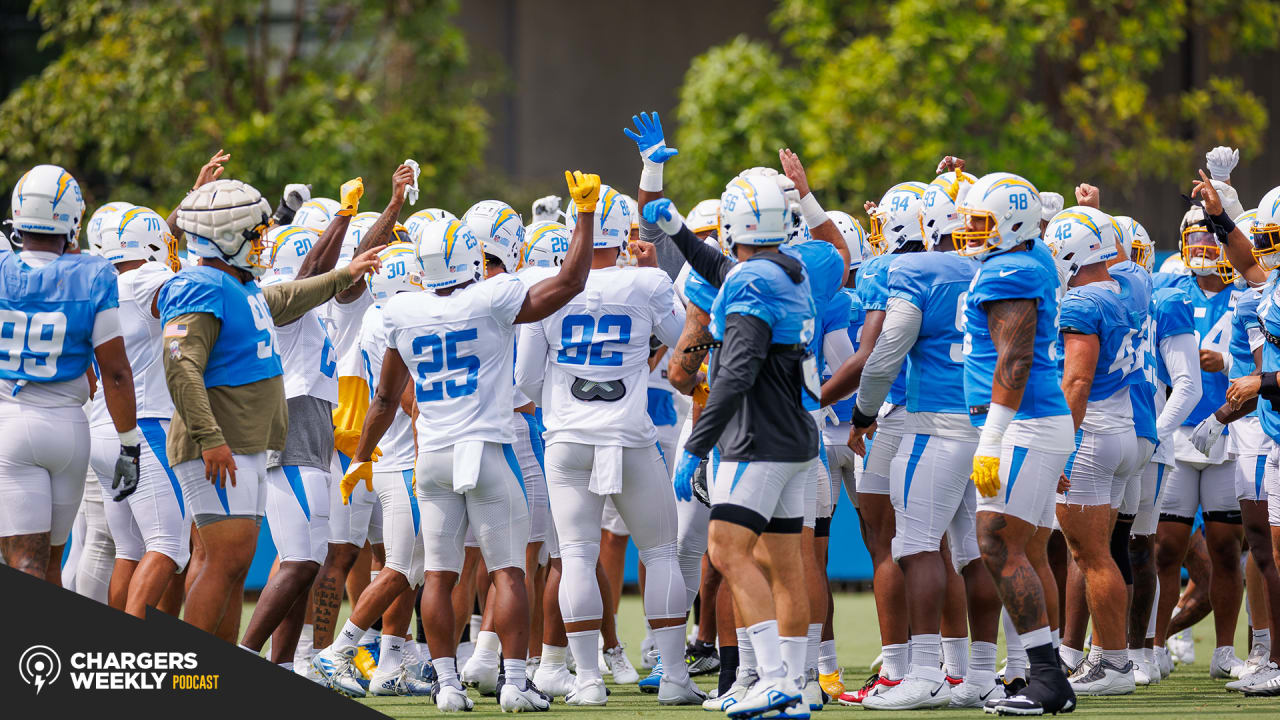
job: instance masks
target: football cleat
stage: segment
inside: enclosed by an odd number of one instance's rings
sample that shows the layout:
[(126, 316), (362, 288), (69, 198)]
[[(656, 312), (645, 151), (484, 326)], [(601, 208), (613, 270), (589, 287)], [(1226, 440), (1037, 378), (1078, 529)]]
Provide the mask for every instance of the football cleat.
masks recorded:
[(720, 665), (720, 659), (714, 643), (703, 643), (695, 640), (686, 647), (685, 659), (690, 675), (696, 676), (714, 673), (718, 672)]
[(1096, 662), (1085, 661), (1069, 679), (1073, 691), (1078, 695), (1100, 696), (1132, 694), (1135, 690), (1134, 663), (1127, 659), (1123, 666), (1117, 666), (1104, 659), (1100, 659)]
[(423, 696), (430, 695), (432, 690), (432, 683), (424, 681), (406, 666), (393, 673), (382, 673), (375, 671), (374, 675), (370, 680), (369, 694), (376, 696)]
[(366, 680), (372, 677), (377, 665), (380, 652), (380, 639), (377, 639), (372, 642), (360, 645), (357, 647), (353, 662), (355, 666)]
[(879, 693), (866, 697), (861, 704), (867, 710), (899, 710), (932, 709), (949, 706), (951, 699), (951, 685), (944, 679), (939, 681), (908, 676), (895, 686)]
[(1233, 647), (1227, 646), (1215, 648), (1210, 665), (1210, 677), (1217, 679), (1235, 678), (1239, 679), (1246, 663), (1235, 655)]
[(498, 660), (495, 655), (490, 659), (479, 653), (474, 653), (462, 669), (460, 673), (460, 679), (464, 686), (475, 688), (483, 697), (496, 696), (500, 669)]
[(1280, 668), (1276, 663), (1268, 661), (1265, 665), (1260, 666), (1239, 679), (1226, 684), (1226, 690), (1242, 692), (1255, 687), (1260, 687), (1274, 679), (1280, 677)]
[(687, 678), (683, 683), (679, 683), (669, 678), (665, 677), (661, 680), (658, 692), (658, 701), (660, 705), (668, 706), (685, 705), (700, 705), (707, 700), (707, 695), (693, 682), (692, 678)]
[(586, 706), (602, 706), (606, 704), (608, 695), (603, 679), (587, 680), (579, 678), (573, 689), (565, 697), (565, 703), (569, 705)]
[(789, 717), (798, 717), (803, 710), (803, 716), (808, 717), (808, 710), (802, 701), (802, 693), (792, 682), (786, 679), (766, 681), (762, 680), (754, 685), (739, 701), (726, 708), (725, 712), (731, 718), (748, 718), (763, 715), (772, 711), (779, 711), (794, 705), (798, 705), (794, 715), (785, 715)]
[[(1066, 678), (1054, 670), (1043, 674), (1030, 684), (1018, 679), (1006, 686), (1007, 697), (989, 700), (984, 706), (985, 713), (1001, 715), (1036, 715), (1066, 713), (1072, 712), (1076, 705), (1076, 698)], [(1019, 686), (1019, 690), (1013, 691), (1014, 685)]]
[(653, 667), (649, 675), (643, 679), (639, 680), (638, 685), (641, 692), (648, 693), (656, 693), (660, 688), (661, 681), (663, 676), (663, 666), (661, 661), (658, 661)]
[[(1241, 691), (1244, 695), (1249, 697), (1272, 696), (1280, 696), (1280, 672), (1277, 672), (1275, 675), (1264, 681), (1259, 678), (1257, 682), (1241, 689)], [(1257, 672), (1263, 672), (1268, 668), (1274, 668), (1277, 666), (1273, 663), (1267, 663), (1269, 664)]]
[(624, 646), (620, 644), (619, 645), (603, 652), (604, 663), (601, 667), (606, 667), (612, 676), (614, 684), (630, 684), (639, 681), (639, 674), (626, 656)]
[(884, 691), (899, 684), (901, 680), (891, 680), (878, 674), (871, 675), (861, 688), (852, 692), (846, 692), (836, 698), (839, 703), (848, 706), (859, 705), (869, 695)]
[(803, 679), (802, 695), (810, 711), (818, 711), (822, 710), (827, 699), (824, 692), (818, 682), (817, 672), (816, 667), (808, 671)]
[(576, 683), (576, 678), (568, 669), (566, 665), (562, 664), (541, 663), (533, 675), (533, 683), (545, 693), (555, 697), (564, 697), (572, 691)]
[(438, 681), (432, 686), (431, 696), (437, 707), (442, 712), (470, 712), (475, 705), (463, 688), (452, 685), (441, 685)]
[(362, 697), (365, 693), (364, 689), (358, 681), (359, 672), (355, 667), (352, 661), (356, 652), (353, 648), (341, 653), (330, 647), (319, 652), (312, 658), (311, 662), (315, 670), (323, 679), (322, 683), (341, 693)]
[(953, 687), (951, 692), (950, 707), (961, 708), (982, 708), (988, 700), (1006, 697), (1003, 684), (998, 681), (994, 673), (975, 671), (971, 670), (961, 684)]
[(1173, 661), (1179, 664), (1195, 664), (1195, 646), (1193, 633), (1190, 627), (1176, 634), (1168, 637), (1166, 644), (1166, 650), (1171, 654)]
[(499, 694), (499, 704), (502, 712), (540, 712), (549, 710), (553, 698), (539, 690), (537, 686), (526, 678), (523, 690), (510, 682), (503, 682)]
[(749, 668), (740, 668), (734, 682), (725, 693), (714, 698), (710, 698), (703, 703), (703, 708), (706, 710), (727, 712), (730, 707), (742, 699), (758, 681), (758, 677), (755, 671)]
[(819, 684), (826, 695), (830, 698), (837, 698), (845, 692), (842, 670), (838, 669), (836, 672), (819, 675)]

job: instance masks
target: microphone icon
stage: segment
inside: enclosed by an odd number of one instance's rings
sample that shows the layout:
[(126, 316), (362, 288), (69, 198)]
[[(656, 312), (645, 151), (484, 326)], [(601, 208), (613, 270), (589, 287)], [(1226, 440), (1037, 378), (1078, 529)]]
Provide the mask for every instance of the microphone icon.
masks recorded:
[(43, 688), (56, 680), (61, 670), (61, 663), (57, 654), (50, 647), (42, 645), (34, 645), (23, 652), (19, 660), (19, 669), (20, 675), (24, 682), (35, 687), (37, 696)]

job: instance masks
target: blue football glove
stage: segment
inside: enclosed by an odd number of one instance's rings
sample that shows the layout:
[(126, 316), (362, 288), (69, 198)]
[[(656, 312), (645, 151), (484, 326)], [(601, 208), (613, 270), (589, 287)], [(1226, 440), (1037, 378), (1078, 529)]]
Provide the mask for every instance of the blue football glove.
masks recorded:
[(663, 131), (658, 113), (654, 111), (651, 116), (646, 112), (632, 118), (636, 129), (623, 128), (624, 134), (636, 143), (642, 157), (645, 161), (659, 164), (678, 154), (678, 149), (666, 147)]
[(672, 201), (667, 198), (660, 198), (646, 204), (642, 210), (642, 216), (647, 222), (657, 225), (660, 230), (669, 236), (674, 235), (679, 231), (683, 224), (683, 218), (679, 213)]
[(675, 472), (673, 480), (673, 485), (677, 499), (681, 501), (689, 501), (693, 499), (692, 478), (702, 459), (686, 450), (684, 450)]

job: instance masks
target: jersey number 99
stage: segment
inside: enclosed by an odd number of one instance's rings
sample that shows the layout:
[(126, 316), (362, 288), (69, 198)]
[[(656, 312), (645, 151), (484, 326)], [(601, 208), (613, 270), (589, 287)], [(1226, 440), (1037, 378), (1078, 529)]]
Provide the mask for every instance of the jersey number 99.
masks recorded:
[(0, 356), (0, 370), (21, 373), (33, 379), (45, 379), (54, 377), (57, 371), (57, 361), (62, 352), (67, 325), (67, 318), (62, 312), (36, 312), (28, 316), (24, 311), (9, 309), (0, 309)]
[[(453, 398), (468, 396), (476, 392), (478, 372), (481, 362), (475, 355), (463, 354), (460, 344), (478, 339), (478, 332), (475, 327), (439, 334), (434, 334), (417, 337), (412, 342), (413, 359), (418, 360), (414, 368), (418, 379), (415, 393), (418, 402), (431, 402), (443, 400), (446, 396)], [(432, 376), (446, 370), (453, 372), (466, 372), (462, 380), (453, 379), (431, 382)]]

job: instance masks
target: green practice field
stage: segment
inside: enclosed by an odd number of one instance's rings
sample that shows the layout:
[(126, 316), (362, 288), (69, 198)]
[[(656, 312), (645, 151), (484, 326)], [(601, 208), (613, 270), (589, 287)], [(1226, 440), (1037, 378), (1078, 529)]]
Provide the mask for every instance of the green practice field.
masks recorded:
[[(1109, 698), (1083, 698), (1073, 716), (1174, 720), (1225, 718), (1280, 717), (1280, 698), (1247, 698), (1223, 690), (1224, 681), (1209, 678), (1208, 663), (1212, 653), (1212, 616), (1195, 626), (1196, 662), (1189, 666), (1179, 666), (1169, 678), (1157, 686), (1139, 689), (1135, 695)], [(847, 685), (860, 686), (870, 673), (868, 666), (879, 652), (879, 639), (871, 593), (842, 593), (836, 595), (837, 646)], [(602, 716), (656, 720), (716, 717), (698, 708), (663, 708), (656, 703), (656, 696), (641, 694), (635, 686), (610, 685), (611, 697), (605, 708), (571, 708), (558, 701), (544, 718)], [(633, 663), (638, 663), (643, 627), (640, 597), (628, 594), (622, 601), (618, 627)], [(360, 701), (394, 718), (442, 718), (428, 698), (380, 698)], [(890, 717), (971, 718), (988, 717), (977, 710), (941, 710), (885, 714)], [(467, 717), (502, 717), (494, 698), (482, 698), (472, 691), (477, 706)], [(829, 704), (821, 715), (837, 716), (868, 711)], [(1245, 616), (1242, 612), (1236, 647), (1242, 658), (1247, 652), (1245, 640)], [(715, 680), (712, 675), (701, 678), (703, 688), (711, 687)], [(247, 624), (252, 605), (246, 605), (244, 620)]]

